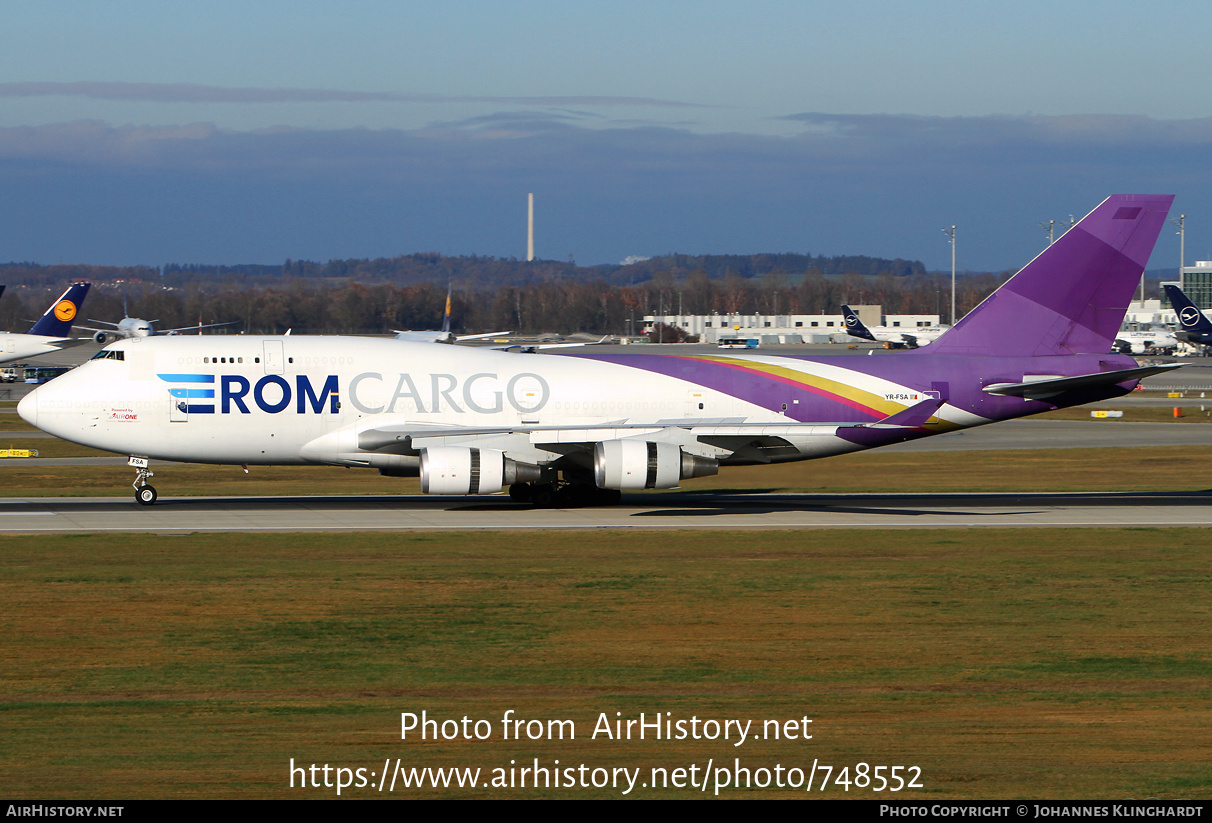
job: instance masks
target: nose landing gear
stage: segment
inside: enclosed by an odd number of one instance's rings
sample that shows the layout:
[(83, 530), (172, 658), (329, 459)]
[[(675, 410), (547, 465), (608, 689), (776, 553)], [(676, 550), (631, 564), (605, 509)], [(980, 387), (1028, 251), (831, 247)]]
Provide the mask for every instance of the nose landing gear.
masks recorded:
[(155, 475), (148, 467), (148, 458), (131, 457), (128, 464), (136, 468), (136, 479), (132, 485), (135, 490), (135, 499), (140, 505), (151, 506), (156, 502), (158, 496), (154, 487), (147, 483), (148, 479)]

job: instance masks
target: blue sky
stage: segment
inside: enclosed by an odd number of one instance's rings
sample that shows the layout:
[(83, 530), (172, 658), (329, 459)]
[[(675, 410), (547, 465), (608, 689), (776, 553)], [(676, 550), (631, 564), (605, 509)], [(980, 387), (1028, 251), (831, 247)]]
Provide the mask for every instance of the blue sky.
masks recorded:
[[(1148, 9), (1143, 3), (669, 2), (345, 2), (9, 2), (0, 27), (0, 259), (49, 263), (280, 262), (287, 258), (373, 257), (418, 251), (522, 257), (526, 192), (536, 192), (539, 256), (587, 263), (615, 262), (630, 254), (789, 252), (909, 256), (941, 270), (951, 259), (941, 226), (956, 223), (960, 268), (999, 269), (1023, 265), (1044, 243), (1043, 220), (1079, 217), (1114, 191), (1174, 192), (1176, 213), (1188, 212), (1188, 261), (1212, 256), (1212, 236), (1201, 208), (1212, 193), (1212, 98), (1198, 52), (1198, 33), (1212, 30), (1212, 4), (1182, 1)], [(1177, 239), (1165, 233), (1151, 266), (1177, 265)]]

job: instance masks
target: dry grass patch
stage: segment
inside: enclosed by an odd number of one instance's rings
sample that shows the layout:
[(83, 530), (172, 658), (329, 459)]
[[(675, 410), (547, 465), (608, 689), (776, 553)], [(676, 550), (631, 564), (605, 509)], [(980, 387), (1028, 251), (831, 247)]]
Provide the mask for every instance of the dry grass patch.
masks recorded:
[[(1201, 729), (1212, 723), (1212, 635), (1207, 594), (1212, 572), (1204, 530), (1032, 530), (985, 530), (933, 532), (636, 532), (313, 535), (76, 536), (0, 538), (0, 626), (9, 640), (0, 650), (5, 739), (0, 764), (13, 797), (315, 797), (332, 791), (288, 789), (288, 759), (380, 769), (387, 756), (412, 765), (506, 766), (514, 760), (647, 768), (733, 761), (756, 766), (858, 763), (920, 765), (927, 798), (1204, 796), (1212, 786)], [(588, 739), (600, 712), (749, 720), (813, 718), (813, 741), (616, 741)], [(491, 741), (400, 741), (400, 712), (423, 710), (441, 718), (487, 718), (495, 724)], [(503, 742), (498, 721), (509, 708), (523, 718), (575, 720), (577, 740)], [(526, 789), (508, 796), (618, 796), (616, 791)], [(744, 794), (796, 796), (775, 789)]]

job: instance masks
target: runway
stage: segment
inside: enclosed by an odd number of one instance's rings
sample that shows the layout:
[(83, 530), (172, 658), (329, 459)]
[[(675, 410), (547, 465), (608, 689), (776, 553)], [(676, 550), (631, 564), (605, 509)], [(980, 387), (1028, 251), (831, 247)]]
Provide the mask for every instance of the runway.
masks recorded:
[(162, 497), (154, 507), (140, 507), (128, 496), (116, 498), (33, 498), (0, 500), (0, 533), (79, 533), (130, 532), (172, 534), (203, 532), (602, 529), (728, 529), (1021, 527), (1212, 526), (1212, 491), (1200, 492), (1009, 494), (751, 494), (733, 492), (693, 493), (672, 492), (625, 495), (620, 506), (539, 510), (512, 502), (503, 496), (490, 498), (413, 496), (367, 497), (318, 496), (302, 497)]
[[(269, 497), (173, 497), (171, 487), (160, 487), (162, 497), (154, 507), (139, 507), (120, 485), (114, 497), (0, 499), (0, 533), (60, 532), (65, 533), (142, 532), (173, 534), (200, 532), (304, 531), (512, 530), (625, 528), (662, 529), (943, 528), (949, 527), (1212, 526), (1212, 492), (1005, 494), (771, 494), (731, 492), (664, 492), (626, 495), (617, 507), (539, 510), (510, 502), (507, 497), (351, 496)], [(889, 447), (883, 451), (913, 451), (1175, 446), (1212, 444), (1212, 426), (1165, 423), (1021, 420), (962, 431)], [(90, 465), (125, 464), (124, 457), (21, 459), (20, 465)]]
[[(139, 507), (121, 484), (116, 486), (116, 497), (0, 499), (0, 533), (66, 533), (147, 532), (167, 535), (200, 532), (307, 531), (513, 530), (626, 528), (665, 529), (940, 528), (952, 527), (1212, 526), (1212, 492), (1020, 494), (772, 494), (666, 492), (626, 495), (617, 507), (538, 510), (498, 497), (383, 496), (366, 498), (335, 496), (243, 498), (237, 497), (173, 497), (172, 487), (160, 487), (162, 497), (154, 507)], [(1212, 425), (1110, 421), (1063, 421), (1023, 419), (932, 437), (881, 449), (886, 452), (963, 451), (1212, 445)], [(126, 457), (26, 458), (11, 465), (34, 466), (125, 465)], [(41, 432), (10, 432), (12, 438), (36, 449), (39, 439), (51, 439)]]

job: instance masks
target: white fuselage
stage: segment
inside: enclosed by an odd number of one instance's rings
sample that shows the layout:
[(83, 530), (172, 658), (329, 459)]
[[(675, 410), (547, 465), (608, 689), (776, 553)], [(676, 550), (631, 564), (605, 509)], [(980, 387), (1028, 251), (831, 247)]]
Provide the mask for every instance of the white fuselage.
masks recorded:
[(156, 334), (152, 321), (129, 317), (125, 317), (115, 324), (111, 324), (115, 327), (112, 331), (102, 331), (102, 335), (110, 340), (140, 338), (152, 336)]
[[(726, 460), (731, 452), (696, 438), (704, 432), (727, 436), (730, 424), (767, 422), (800, 426), (786, 438), (799, 451), (776, 459), (794, 459), (855, 450), (858, 446), (835, 437), (836, 426), (797, 424), (782, 412), (666, 374), (588, 358), (516, 353), (370, 338), (217, 336), (132, 339), (112, 344), (91, 361), (37, 389), (18, 408), (24, 418), (57, 437), (117, 453), (188, 462), (388, 466), (391, 462), (359, 439), (369, 431), (393, 430), (440, 445), (470, 444), (499, 449), (513, 459), (545, 465), (576, 444), (636, 435), (634, 430), (609, 431), (608, 426), (643, 426), (680, 440), (688, 453)], [(909, 405), (910, 387), (833, 365), (795, 361), (792, 366), (841, 384), (856, 381), (889, 412)], [(989, 421), (948, 407), (938, 412), (954, 425), (973, 425)], [(754, 357), (753, 362), (792, 363), (784, 357)]]
[(76, 345), (85, 341), (81, 339), (71, 338), (57, 338), (38, 335), (0, 332), (0, 362), (9, 362), (56, 352), (64, 348)]
[(877, 341), (916, 346), (923, 346), (932, 342), (944, 333), (950, 327), (922, 327), (918, 328), (910, 327), (904, 328), (879, 326), (869, 329)]
[(1136, 331), (1121, 331), (1116, 335), (1115, 344), (1118, 349), (1135, 354), (1144, 354), (1153, 351), (1171, 351), (1177, 348), (1179, 342), (1175, 334), (1167, 329), (1148, 329)]

